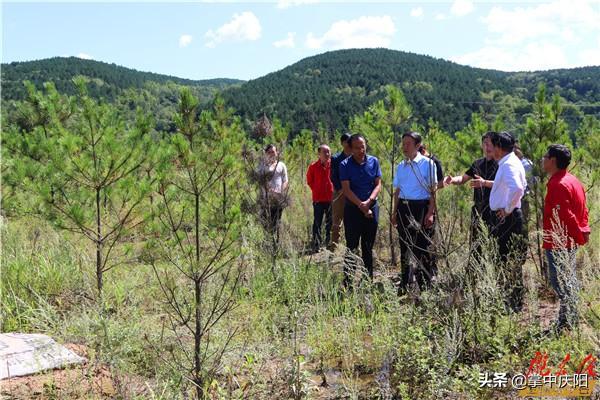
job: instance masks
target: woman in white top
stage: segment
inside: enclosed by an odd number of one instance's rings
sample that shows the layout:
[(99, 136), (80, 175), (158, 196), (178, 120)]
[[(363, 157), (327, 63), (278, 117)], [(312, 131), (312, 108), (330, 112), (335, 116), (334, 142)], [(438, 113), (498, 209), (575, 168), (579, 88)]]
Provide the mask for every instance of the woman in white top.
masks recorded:
[(284, 163), (279, 160), (277, 149), (275, 145), (270, 144), (265, 147), (263, 161), (259, 167), (261, 214), (265, 227), (269, 233), (274, 235), (277, 242), (279, 241), (279, 227), (283, 210), (288, 204), (288, 178), (287, 169)]

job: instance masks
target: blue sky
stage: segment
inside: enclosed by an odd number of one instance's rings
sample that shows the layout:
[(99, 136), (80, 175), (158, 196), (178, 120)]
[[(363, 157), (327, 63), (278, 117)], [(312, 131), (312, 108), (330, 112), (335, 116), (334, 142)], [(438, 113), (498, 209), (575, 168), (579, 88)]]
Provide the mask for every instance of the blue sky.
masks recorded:
[(2, 62), (22, 61), (59, 56), (76, 56), (114, 63), (132, 68), (193, 79), (224, 78), (252, 79), (280, 69), (303, 58), (331, 50), (354, 47), (383, 47), (429, 55), (479, 67), (514, 71), (600, 65), (600, 0), (567, 0), (515, 2), (474, 2), (470, 0), (456, 0), (444, 2), (324, 2), (316, 0), (280, 0), (269, 2), (224, 2), (220, 1), (177, 3), (89, 3), (81, 2), (59, 3), (3, 2), (2, 7)]

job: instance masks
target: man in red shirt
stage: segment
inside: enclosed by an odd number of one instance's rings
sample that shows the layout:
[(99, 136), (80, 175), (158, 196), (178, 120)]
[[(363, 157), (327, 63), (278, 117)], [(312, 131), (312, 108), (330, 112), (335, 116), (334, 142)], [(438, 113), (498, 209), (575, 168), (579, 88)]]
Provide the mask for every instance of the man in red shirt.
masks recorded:
[(547, 186), (547, 193), (545, 198), (543, 224), (544, 236), (544, 247), (548, 261), (550, 281), (560, 300), (559, 316), (555, 329), (557, 331), (574, 326), (578, 323), (577, 300), (579, 285), (576, 274), (575, 265), (575, 259), (577, 247), (588, 242), (590, 231), (586, 201), (585, 191), (578, 179), (566, 171), (571, 159), (571, 152), (565, 145), (554, 144), (549, 146), (547, 151), (542, 160), (544, 170), (550, 177)]
[(317, 252), (323, 243), (321, 233), (323, 217), (325, 217), (325, 230), (326, 234), (325, 245), (329, 245), (332, 223), (331, 204), (333, 197), (333, 184), (330, 177), (331, 171), (331, 152), (329, 146), (322, 144), (318, 147), (318, 153), (319, 159), (309, 166), (306, 176), (308, 185), (311, 189), (312, 193), (314, 216), (312, 231), (313, 234), (311, 246), (313, 251)]

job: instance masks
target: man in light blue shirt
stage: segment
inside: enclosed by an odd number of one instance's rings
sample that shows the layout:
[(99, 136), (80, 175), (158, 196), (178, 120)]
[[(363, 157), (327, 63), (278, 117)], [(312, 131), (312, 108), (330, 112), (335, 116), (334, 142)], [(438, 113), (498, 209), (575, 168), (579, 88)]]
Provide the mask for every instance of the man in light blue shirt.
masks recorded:
[(407, 200), (429, 200), (431, 196), (432, 187), (436, 187), (438, 183), (435, 164), (433, 160), (417, 152), (413, 159), (405, 159), (397, 166), (393, 184), (394, 189), (398, 192), (399, 198)]
[[(406, 159), (398, 165), (393, 183), (395, 190), (392, 217), (392, 224), (397, 227), (400, 239), (401, 259), (401, 289), (406, 289), (415, 278), (421, 290), (428, 289), (437, 271), (436, 261), (432, 249), (433, 242), (435, 207), (435, 194), (438, 182), (435, 163), (431, 159), (420, 154), (418, 149), (422, 141), (421, 135), (416, 132), (409, 132), (402, 135), (402, 149)], [(411, 253), (417, 261), (415, 268), (411, 268)]]

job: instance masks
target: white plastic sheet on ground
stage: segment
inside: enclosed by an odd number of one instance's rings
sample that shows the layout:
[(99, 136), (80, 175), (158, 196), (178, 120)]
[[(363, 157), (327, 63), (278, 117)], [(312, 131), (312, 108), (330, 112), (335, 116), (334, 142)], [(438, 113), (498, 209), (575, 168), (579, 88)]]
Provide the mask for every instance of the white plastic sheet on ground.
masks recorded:
[(48, 336), (41, 334), (3, 333), (0, 336), (0, 379), (5, 379), (9, 377), (23, 376), (50, 369), (59, 368), (71, 364), (77, 364), (85, 362), (85, 359), (79, 356), (60, 344), (56, 343), (53, 339)]

